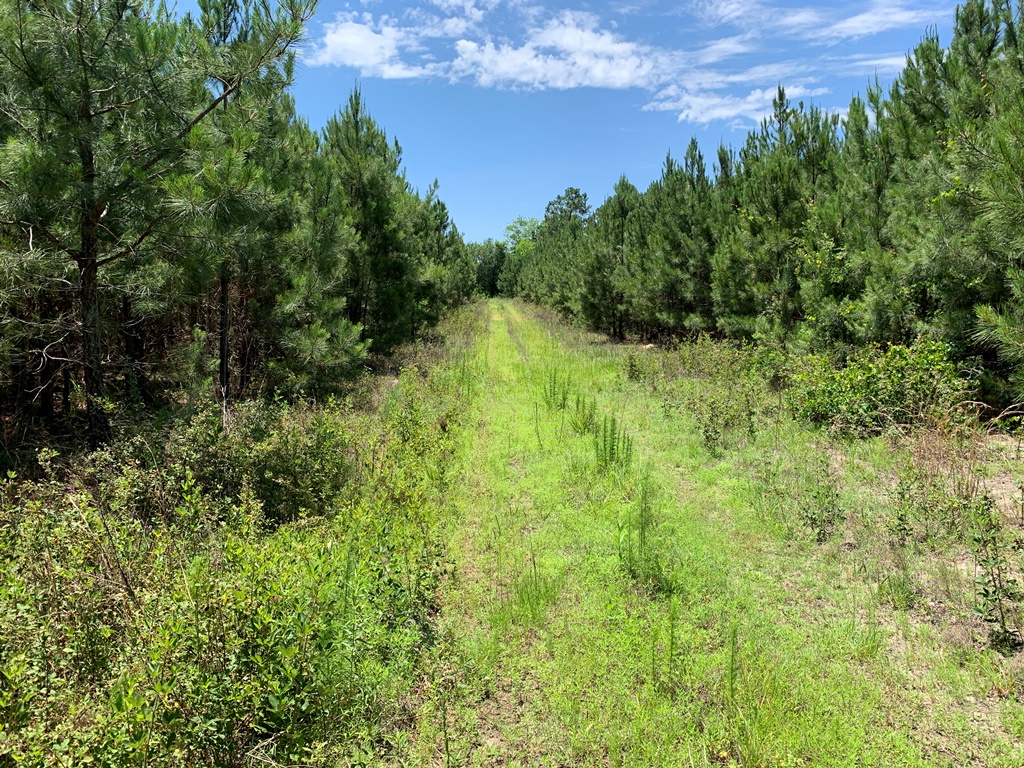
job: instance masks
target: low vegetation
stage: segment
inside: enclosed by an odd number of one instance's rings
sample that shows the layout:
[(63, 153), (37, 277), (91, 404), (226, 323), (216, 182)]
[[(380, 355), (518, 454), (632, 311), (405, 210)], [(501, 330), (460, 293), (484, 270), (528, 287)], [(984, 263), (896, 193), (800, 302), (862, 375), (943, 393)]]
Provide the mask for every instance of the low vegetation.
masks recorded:
[(524, 765), (551, 762), (578, 765), (1019, 765), (1024, 735), (1021, 452), (1007, 429), (982, 427), (964, 394), (971, 384), (935, 350), (892, 351), (860, 361), (883, 383), (912, 360), (924, 380), (950, 385), (864, 401), (864, 413), (884, 402), (886, 417), (854, 430), (847, 419), (814, 420), (803, 409), (837, 387), (831, 374), (814, 379), (813, 367), (705, 338), (669, 350), (613, 344), (520, 303), (492, 302), (461, 311), (442, 325), (443, 341), (409, 348), (343, 399), (322, 403), (249, 403), (228, 410), (198, 399), (179, 415), (83, 457), (40, 452), (32, 476), (9, 475), (0, 492), (0, 526), (5, 576), (0, 595), (0, 751), (12, 765)]
[[(801, 404), (820, 396), (805, 364), (702, 338), (669, 350), (615, 344), (568, 326), (546, 312), (503, 301), (492, 305), (488, 332), (476, 346), (482, 389), (462, 449), (469, 480), (454, 492), (461, 522), (452, 539), (453, 577), (441, 586), (440, 644), (412, 740), (394, 758), (407, 764), (488, 765), (827, 765), (1012, 766), (1024, 759), (1024, 668), (1020, 661), (1020, 549), (1019, 458), (1014, 440), (982, 427), (964, 396), (971, 386), (936, 348), (899, 350), (863, 358), (882, 382), (916, 365), (922, 382), (945, 382), (862, 404), (883, 414), (867, 429), (849, 429), (845, 416), (817, 424), (802, 413)], [(611, 433), (629, 447), (610, 461)]]
[(348, 399), (319, 404), (249, 404), (224, 414), (214, 402), (198, 404), (193, 413), (84, 457), (63, 459), (50, 450), (40, 451), (38, 480), (8, 474), (0, 496), (0, 540), (4, 577), (0, 595), (0, 760), (13, 765), (172, 765), (321, 764), (386, 742), (411, 716), (404, 703), (420, 675), (422, 654), (433, 642), (436, 592), (448, 559), (440, 527), (446, 518), (461, 400), (473, 389), (469, 370), (458, 365), (474, 326), (474, 314), (468, 311), (447, 323), (448, 343), (410, 350), (395, 361), (403, 364), (394, 377), (370, 379)]

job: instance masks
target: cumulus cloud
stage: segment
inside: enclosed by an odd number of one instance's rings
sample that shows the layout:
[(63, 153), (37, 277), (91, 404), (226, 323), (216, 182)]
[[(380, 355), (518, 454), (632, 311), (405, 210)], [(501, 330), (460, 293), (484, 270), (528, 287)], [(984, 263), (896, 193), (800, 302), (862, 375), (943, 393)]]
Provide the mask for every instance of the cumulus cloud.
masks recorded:
[(898, 28), (921, 27), (949, 13), (944, 0), (871, 0), (844, 6), (822, 3), (782, 4), (782, 0), (690, 0), (682, 5), (657, 4), (659, 0), (615, 0), (619, 4), (605, 7), (604, 16), (578, 10), (554, 10), (533, 0), (419, 0), (387, 13), (342, 13), (326, 24), (306, 62), (315, 66), (335, 65), (356, 68), (364, 77), (409, 78), (433, 77), (474, 83), (482, 87), (530, 90), (579, 88), (640, 89), (649, 92), (646, 110), (675, 111), (680, 119), (698, 122), (758, 120), (770, 110), (777, 83), (783, 83), (792, 99), (815, 98), (828, 93), (818, 85), (825, 76), (891, 75), (903, 68), (905, 56), (887, 53), (829, 56), (840, 41), (862, 39)]
[(308, 62), (313, 65), (333, 65), (354, 67), (364, 75), (393, 79), (421, 77), (430, 73), (428, 67), (405, 64), (401, 58), (402, 50), (416, 43), (404, 30), (385, 17), (375, 24), (371, 19), (358, 17), (354, 14), (340, 14), (334, 21), (326, 24), (324, 34)]
[(597, 17), (584, 13), (564, 12), (561, 16), (550, 20), (542, 27), (531, 30), (523, 44), (518, 46), (507, 43), (495, 44), (491, 39), (480, 43), (463, 39), (454, 44), (457, 53), (450, 70), (451, 79), (471, 78), (483, 86), (498, 86), (565, 89), (578, 87), (629, 88), (650, 88), (662, 81), (678, 68), (672, 61), (672, 55), (654, 48), (627, 41), (609, 31), (600, 29)]

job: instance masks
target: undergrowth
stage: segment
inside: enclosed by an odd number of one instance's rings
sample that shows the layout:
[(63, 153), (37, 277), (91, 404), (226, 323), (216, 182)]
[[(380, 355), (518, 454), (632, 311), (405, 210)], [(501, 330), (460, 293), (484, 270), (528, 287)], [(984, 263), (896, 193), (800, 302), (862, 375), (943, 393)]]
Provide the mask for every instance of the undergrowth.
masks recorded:
[[(949, 605), (941, 610), (974, 632), (973, 618), (960, 610), (955, 578), (959, 560), (969, 557), (975, 566), (974, 617), (989, 627), (987, 642), (1003, 651), (1021, 646), (1022, 575), (1024, 571), (1024, 539), (1007, 524), (1024, 509), (1020, 496), (998, 505), (986, 492), (983, 435), (975, 404), (970, 401), (973, 383), (949, 360), (943, 345), (923, 340), (909, 346), (864, 349), (841, 368), (823, 357), (776, 354), (770, 360), (761, 352), (701, 337), (670, 350), (636, 350), (625, 354), (621, 369), (627, 380), (642, 383), (660, 396), (665, 416), (686, 418), (709, 457), (720, 461), (732, 455), (748, 473), (749, 503), (760, 519), (787, 539), (803, 539), (822, 546), (839, 538), (847, 548), (868, 547), (879, 565), (866, 574), (881, 605), (901, 612), (923, 604), (926, 589), (930, 602)], [(846, 455), (876, 435), (884, 435), (897, 459), (891, 473), (869, 488), (850, 480)], [(813, 442), (791, 443), (801, 421), (822, 428)], [(939, 587), (929, 587), (915, 570), (923, 565), (938, 574)], [(635, 555), (629, 554), (631, 573), (639, 571)], [(756, 442), (755, 458), (742, 458)]]
[(48, 450), (39, 454), (42, 478), (30, 482), (9, 474), (0, 487), (0, 765), (167, 766), (323, 763), (355, 749), (386, 749), (390, 734), (408, 720), (402, 694), (412, 685), (422, 651), (433, 643), (434, 596), (447, 561), (440, 529), (454, 454), (452, 441), (473, 372), (455, 363), (479, 319), (468, 312), (450, 321), (447, 346), (416, 348), (375, 413), (345, 404), (244, 403), (225, 415), (210, 405), (179, 421), (162, 433), (125, 439), (102, 451), (66, 463)]
[(909, 346), (894, 345), (883, 351), (872, 346), (861, 350), (843, 367), (837, 369), (827, 357), (811, 356), (795, 359), (797, 371), (792, 377), (788, 400), (798, 417), (827, 427), (836, 434), (868, 435), (906, 428), (947, 417), (968, 402), (972, 389), (971, 380), (962, 374), (951, 360), (942, 344), (921, 340)]

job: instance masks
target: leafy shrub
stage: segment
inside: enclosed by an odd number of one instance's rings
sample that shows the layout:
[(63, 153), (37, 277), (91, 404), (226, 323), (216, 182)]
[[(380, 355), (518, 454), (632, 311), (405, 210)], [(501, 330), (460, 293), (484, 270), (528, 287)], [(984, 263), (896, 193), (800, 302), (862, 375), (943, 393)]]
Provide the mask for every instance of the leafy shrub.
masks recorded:
[(211, 405), (201, 409), (181, 428), (172, 432), (167, 449), (170, 463), (178, 467), (190, 467), (198, 484), (224, 497), (237, 498), (246, 484), (261, 502), (268, 521), (275, 524), (296, 520), (309, 514), (323, 514), (354, 477), (350, 452), (345, 440), (348, 431), (345, 409), (331, 404), (321, 407), (303, 404), (249, 402), (239, 404), (225, 420), (218, 409)]
[(909, 426), (940, 418), (962, 405), (969, 395), (970, 385), (948, 358), (945, 346), (935, 342), (919, 341), (910, 346), (893, 346), (884, 351), (874, 348), (863, 350), (843, 368), (836, 369), (824, 357), (807, 357), (804, 369), (793, 376), (793, 386), (789, 391), (789, 403), (800, 417), (839, 433), (862, 434), (880, 433), (890, 428)]
[(673, 350), (665, 353), (662, 358), (662, 366), (668, 378), (737, 380), (752, 369), (755, 361), (748, 349), (731, 342), (713, 339), (705, 333), (693, 340), (682, 344)]
[(900, 472), (895, 485), (889, 492), (890, 514), (888, 530), (895, 544), (904, 545), (911, 540), (941, 546), (944, 540), (963, 540), (966, 534), (965, 526), (969, 521), (971, 508), (975, 501), (973, 495), (955, 492), (947, 478), (931, 475), (909, 462)]
[(838, 481), (832, 470), (827, 457), (823, 455), (820, 459), (811, 479), (811, 485), (800, 501), (800, 519), (813, 533), (818, 543), (823, 543), (829, 539), (842, 516)]
[(662, 373), (662, 369), (659, 355), (640, 349), (631, 349), (627, 354), (623, 363), (623, 371), (627, 379), (631, 381), (651, 383), (656, 383)]
[(445, 563), (439, 524), (466, 373), (426, 373), (413, 365), (400, 376), (378, 415), (356, 413), (337, 405), (250, 404), (237, 408), (225, 426), (218, 410), (202, 408), (160, 440), (131, 439), (62, 466), (49, 451), (40, 455), (44, 478), (33, 482), (10, 476), (0, 484), (0, 765), (161, 766), (336, 763), (355, 743), (384, 745), (391, 726), (408, 716), (401, 708), (433, 633), (434, 598)]
[(1018, 580), (1019, 566), (1013, 562), (1012, 554), (1021, 548), (1020, 541), (1010, 536), (993, 499), (987, 496), (980, 496), (972, 508), (973, 527), (971, 537), (972, 551), (978, 571), (976, 585), (978, 602), (976, 612), (983, 620), (992, 625), (991, 640), (994, 647), (1004, 651), (1019, 649), (1024, 639), (1024, 619), (1021, 614), (1024, 603), (1024, 592)]
[(725, 446), (726, 433), (740, 429), (750, 438), (757, 435), (759, 402), (756, 393), (747, 378), (733, 383), (727, 391), (719, 387), (709, 386), (699, 395), (695, 394), (688, 397), (684, 405), (694, 419), (704, 447), (713, 456), (718, 456)]

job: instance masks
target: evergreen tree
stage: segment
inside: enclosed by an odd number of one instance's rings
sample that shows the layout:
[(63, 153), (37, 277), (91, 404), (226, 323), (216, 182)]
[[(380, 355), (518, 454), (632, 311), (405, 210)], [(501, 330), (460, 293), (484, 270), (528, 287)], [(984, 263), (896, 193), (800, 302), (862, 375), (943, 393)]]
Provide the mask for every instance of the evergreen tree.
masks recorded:
[(613, 194), (594, 213), (586, 229), (586, 236), (579, 254), (582, 270), (583, 285), (578, 288), (581, 292), (578, 301), (580, 314), (592, 328), (607, 332), (621, 339), (625, 334), (627, 318), (626, 291), (631, 278), (628, 252), (631, 244), (630, 230), (633, 216), (640, 204), (640, 193), (623, 175), (615, 185)]
[[(195, 147), (215, 112), (232, 108), (232, 98), (244, 89), (269, 93), (286, 85), (290, 71), (290, 53), (314, 7), (308, 0), (285, 0), (275, 11), (262, 4), (242, 7), (227, 1), (204, 3), (199, 20), (176, 20), (166, 6), (120, 0), (98, 4), (85, 0), (4, 0), (0, 6), (0, 76), (9, 134), (0, 155), (0, 219), (25, 252), (42, 249), (71, 268), (69, 278), (76, 284), (74, 308), (80, 330), (77, 355), (83, 367), (91, 443), (98, 444), (109, 434), (103, 364), (109, 315), (105, 310), (106, 275), (116, 263), (131, 258), (144, 260), (179, 216), (174, 185), (184, 167), (195, 160)], [(224, 28), (239, 30), (225, 43)]]

